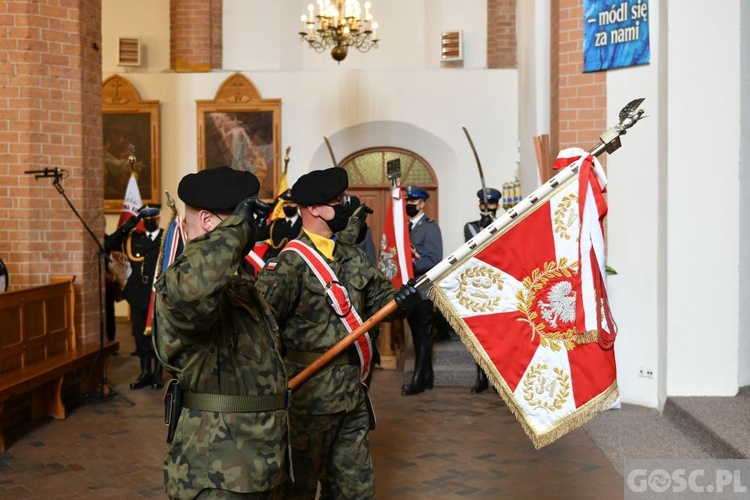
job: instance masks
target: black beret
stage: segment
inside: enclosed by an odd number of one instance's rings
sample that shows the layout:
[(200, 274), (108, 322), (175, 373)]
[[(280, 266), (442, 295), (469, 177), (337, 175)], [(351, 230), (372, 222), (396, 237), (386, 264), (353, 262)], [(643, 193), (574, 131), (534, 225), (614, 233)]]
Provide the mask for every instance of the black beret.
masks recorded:
[(327, 203), (338, 196), (348, 188), (348, 174), (343, 168), (337, 167), (334, 167), (323, 170), (312, 171), (300, 177), (292, 187), (292, 200), (299, 205), (307, 206)]
[[(485, 188), (484, 190), (486, 194), (486, 198), (488, 202), (496, 202), (500, 200), (502, 196), (500, 191), (496, 189), (492, 188)], [(478, 197), (480, 201), (483, 201), (482, 190), (481, 188), (477, 193), (477, 197)]]
[(241, 201), (250, 196), (258, 194), (260, 186), (258, 179), (251, 172), (235, 170), (227, 166), (206, 169), (184, 176), (178, 186), (178, 196), (186, 205), (201, 209), (217, 211), (232, 211)]
[(413, 185), (409, 185), (405, 187), (406, 191), (406, 198), (413, 199), (423, 199), (425, 200), (429, 198), (429, 193), (423, 189), (418, 186)]

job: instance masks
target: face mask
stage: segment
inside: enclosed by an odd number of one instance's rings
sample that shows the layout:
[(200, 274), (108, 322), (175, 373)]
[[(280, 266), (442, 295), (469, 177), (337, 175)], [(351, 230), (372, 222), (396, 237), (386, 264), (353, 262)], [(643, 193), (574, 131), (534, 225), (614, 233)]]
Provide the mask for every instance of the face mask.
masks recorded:
[(287, 218), (291, 218), (297, 215), (297, 207), (291, 206), (285, 206), (284, 205), (283, 210), (284, 213)]
[(409, 204), (407, 204), (405, 208), (406, 212), (406, 213), (409, 217), (413, 217), (417, 215), (419, 212), (417, 205)]
[(146, 231), (151, 232), (156, 231), (158, 228), (158, 221), (155, 219), (144, 219), (144, 226), (146, 230)]
[(354, 207), (351, 205), (344, 206), (340, 205), (331, 205), (335, 212), (334, 217), (330, 220), (324, 220), (329, 228), (334, 234), (346, 228), (349, 220), (354, 211)]
[(492, 217), (493, 221), (496, 217), (496, 214), (497, 210), (495, 209), (489, 209), (484, 212), (480, 212), (481, 215), (485, 215), (486, 214)]

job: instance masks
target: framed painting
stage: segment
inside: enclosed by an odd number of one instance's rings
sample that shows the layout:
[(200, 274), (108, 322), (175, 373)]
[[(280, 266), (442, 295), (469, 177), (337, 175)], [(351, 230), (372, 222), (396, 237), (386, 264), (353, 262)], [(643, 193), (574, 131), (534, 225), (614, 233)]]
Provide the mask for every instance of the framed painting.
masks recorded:
[(213, 100), (198, 100), (197, 105), (198, 170), (222, 166), (229, 166), (235, 169), (252, 172), (259, 180), (261, 185), (259, 196), (266, 201), (274, 199), (280, 177), (281, 149), (280, 124), (281, 118), (281, 99), (263, 99), (252, 82), (240, 73), (235, 73), (224, 81)]
[(133, 173), (136, 177), (142, 203), (160, 203), (159, 123), (159, 101), (147, 101), (141, 100), (135, 88), (125, 79), (117, 74), (104, 81), (102, 94), (103, 130), (104, 209), (106, 213), (117, 213), (121, 211), (128, 183)]

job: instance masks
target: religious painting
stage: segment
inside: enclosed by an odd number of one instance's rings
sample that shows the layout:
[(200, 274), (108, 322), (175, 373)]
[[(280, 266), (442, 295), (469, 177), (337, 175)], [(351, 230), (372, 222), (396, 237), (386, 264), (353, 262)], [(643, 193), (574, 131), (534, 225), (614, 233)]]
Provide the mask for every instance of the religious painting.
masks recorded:
[(137, 91), (122, 77), (115, 75), (105, 81), (103, 87), (103, 165), (104, 187), (104, 207), (106, 213), (117, 213), (121, 211), (126, 191), (131, 175), (135, 175), (143, 204), (160, 202), (160, 178), (158, 138), (159, 108), (159, 101), (142, 101), (139, 97)]
[(280, 99), (262, 99), (252, 82), (241, 74), (235, 73), (222, 84), (213, 101), (198, 101), (198, 169), (213, 168), (220, 166), (229, 166), (233, 169), (252, 172), (259, 180), (261, 185), (259, 196), (265, 200), (273, 200), (280, 177), (280, 113), (281, 103)]

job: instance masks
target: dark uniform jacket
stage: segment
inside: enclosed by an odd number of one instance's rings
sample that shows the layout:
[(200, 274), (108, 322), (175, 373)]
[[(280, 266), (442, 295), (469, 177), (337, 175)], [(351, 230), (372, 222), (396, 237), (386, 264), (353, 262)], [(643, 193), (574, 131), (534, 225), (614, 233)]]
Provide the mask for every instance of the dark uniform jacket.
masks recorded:
[[(270, 310), (255, 289), (251, 278), (237, 274), (249, 236), (247, 224), (239, 216), (230, 216), (213, 231), (190, 241), (182, 253), (156, 282), (154, 343), (159, 359), (179, 378), (181, 387), (193, 392), (226, 395), (276, 395), (285, 393), (287, 384), (280, 346), (279, 332)], [(203, 488), (227, 489), (236, 492), (259, 492), (280, 485), (286, 477), (287, 410), (281, 410), (250, 413), (226, 413), (183, 408), (173, 441), (165, 459), (165, 479), (168, 496), (179, 498), (193, 498)]]
[[(308, 353), (324, 353), (349, 333), (340, 319), (327, 303), (323, 287), (306, 262), (296, 252), (286, 250), (266, 265), (259, 275), (257, 287), (273, 310), (280, 324), (282, 338), (285, 348)], [(290, 413), (327, 414), (353, 410), (364, 402), (364, 391), (360, 383), (360, 366), (353, 364), (328, 364), (295, 390)], [(362, 251), (351, 245), (337, 243), (333, 253), (334, 261), (326, 261), (340, 282), (348, 291), (351, 302), (364, 321), (394, 298), (395, 290), (390, 281), (384, 274), (370, 264), (367, 257)], [(290, 378), (307, 366), (287, 360), (287, 368)], [(303, 230), (298, 239), (317, 251), (310, 237)]]
[[(436, 223), (425, 215), (420, 218), (410, 231), (410, 242), (420, 256), (413, 261), (414, 278), (418, 278), (424, 274), (442, 260), (443, 256), (442, 238), (440, 229)], [(423, 298), (426, 298), (426, 293), (422, 292)]]
[(164, 231), (160, 229), (156, 238), (152, 241), (145, 232), (135, 231), (129, 234), (124, 243), (124, 250), (131, 263), (132, 272), (123, 290), (123, 298), (133, 307), (148, 309), (150, 301), (152, 286), (157, 263), (161, 247), (161, 241)]
[(269, 247), (264, 256), (264, 260), (268, 260), (278, 255), (286, 244), (298, 236), (302, 228), (302, 221), (299, 215), (292, 225), (286, 218), (281, 218), (273, 220), (267, 228), (267, 236), (260, 235), (258, 240), (269, 239)]

